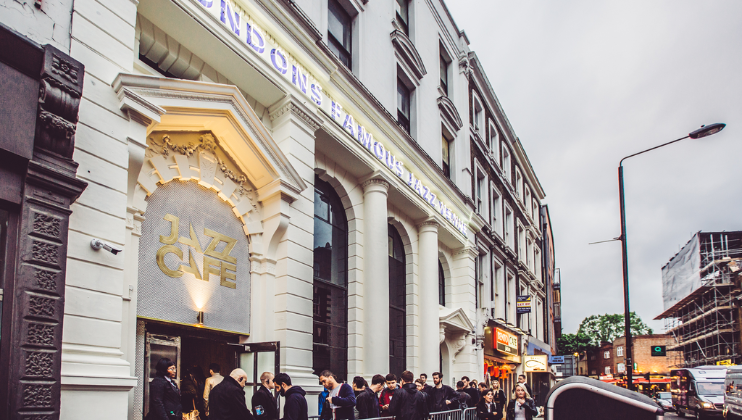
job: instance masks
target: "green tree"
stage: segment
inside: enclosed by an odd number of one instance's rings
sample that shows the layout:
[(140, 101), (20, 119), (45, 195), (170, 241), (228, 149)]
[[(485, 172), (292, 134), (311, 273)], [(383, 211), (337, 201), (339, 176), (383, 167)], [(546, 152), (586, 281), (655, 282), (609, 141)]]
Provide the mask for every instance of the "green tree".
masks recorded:
[[(624, 335), (624, 314), (605, 314), (603, 315), (592, 315), (584, 319), (581, 323), (578, 329), (578, 334), (583, 334), (589, 337), (591, 346), (598, 347), (602, 341), (611, 342)], [(635, 312), (630, 312), (630, 321), (632, 336), (648, 334), (652, 334), (653, 330), (647, 326)]]
[(576, 334), (563, 334), (557, 341), (557, 345), (559, 350), (559, 354), (566, 355), (572, 354), (576, 352), (580, 352), (590, 350), (595, 347), (591, 343), (591, 338), (584, 334), (578, 333)]

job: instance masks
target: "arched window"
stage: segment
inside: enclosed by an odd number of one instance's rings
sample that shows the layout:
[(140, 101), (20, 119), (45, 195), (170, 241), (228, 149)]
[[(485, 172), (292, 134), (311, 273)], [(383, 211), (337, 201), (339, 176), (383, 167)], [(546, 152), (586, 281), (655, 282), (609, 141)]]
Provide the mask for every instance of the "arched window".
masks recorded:
[(406, 368), (406, 269), (404, 248), (400, 235), (394, 226), (388, 224), (389, 281), (389, 319), (390, 359), (389, 363), (390, 372), (399, 376)]
[(348, 228), (344, 208), (337, 194), (329, 183), (315, 177), (314, 213), (314, 251), (313, 274), (314, 285), (313, 304), (313, 369), (316, 375), (327, 368), (344, 380), (347, 376), (347, 355), (348, 351), (347, 338), (347, 268)]
[(439, 260), (439, 284), (438, 282), (439, 290), (439, 305), (444, 306), (445, 306), (445, 292), (446, 294), (445, 285), (445, 278), (443, 268), (441, 263)]

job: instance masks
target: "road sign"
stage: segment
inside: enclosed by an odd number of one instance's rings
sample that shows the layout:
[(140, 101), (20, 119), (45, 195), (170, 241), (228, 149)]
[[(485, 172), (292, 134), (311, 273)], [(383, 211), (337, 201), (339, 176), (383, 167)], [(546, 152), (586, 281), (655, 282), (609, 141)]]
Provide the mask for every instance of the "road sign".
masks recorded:
[(651, 349), (651, 356), (662, 356), (662, 357), (666, 356), (666, 346), (652, 346)]
[(563, 364), (564, 362), (564, 356), (550, 356), (549, 359), (549, 364)]

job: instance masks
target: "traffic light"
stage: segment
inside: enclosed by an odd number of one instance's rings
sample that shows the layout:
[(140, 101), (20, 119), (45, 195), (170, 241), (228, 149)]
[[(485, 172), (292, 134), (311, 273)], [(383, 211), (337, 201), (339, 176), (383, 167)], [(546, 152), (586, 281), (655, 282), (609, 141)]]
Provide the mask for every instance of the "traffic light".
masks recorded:
[(646, 380), (649, 381), (650, 381), (650, 373), (648, 372), (643, 375)]

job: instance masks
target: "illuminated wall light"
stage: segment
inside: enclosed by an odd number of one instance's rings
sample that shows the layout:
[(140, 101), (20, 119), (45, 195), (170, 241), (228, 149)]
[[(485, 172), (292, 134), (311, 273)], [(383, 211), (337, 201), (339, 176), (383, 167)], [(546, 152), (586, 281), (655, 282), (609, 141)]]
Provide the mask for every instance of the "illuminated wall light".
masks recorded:
[(198, 311), (197, 314), (197, 322), (199, 325), (203, 325), (204, 323), (204, 312), (202, 311)]

